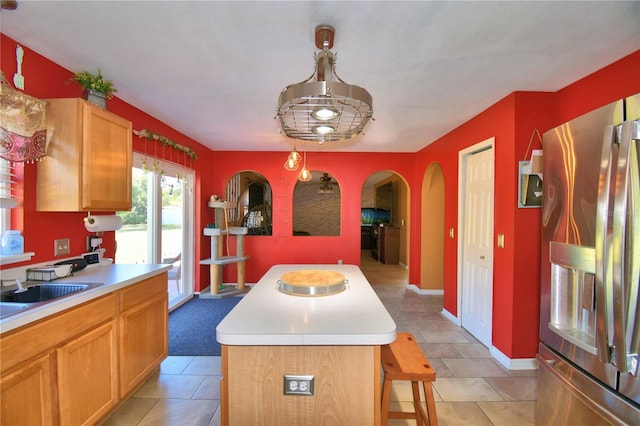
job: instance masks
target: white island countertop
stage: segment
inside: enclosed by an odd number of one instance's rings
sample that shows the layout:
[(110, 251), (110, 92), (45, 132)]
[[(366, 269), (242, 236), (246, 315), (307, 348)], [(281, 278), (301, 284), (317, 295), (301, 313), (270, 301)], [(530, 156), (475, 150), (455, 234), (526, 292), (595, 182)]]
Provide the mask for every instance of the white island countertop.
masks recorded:
[(38, 306), (4, 318), (0, 319), (0, 334), (9, 331), (102, 296), (164, 272), (170, 269), (172, 265), (156, 264), (113, 264), (94, 267), (90, 267), (75, 272), (70, 276), (53, 281), (49, 284), (69, 283), (90, 284), (90, 288), (73, 294), (37, 304)]
[[(218, 325), (216, 329), (217, 341), (222, 344), (243, 346), (259, 345), (381, 345), (393, 342), (396, 337), (396, 325), (386, 309), (359, 268), (354, 265), (274, 265)], [(284, 273), (299, 270), (327, 270), (342, 273), (348, 282), (345, 291), (327, 296), (309, 297), (284, 294), (278, 288), (278, 281)]]

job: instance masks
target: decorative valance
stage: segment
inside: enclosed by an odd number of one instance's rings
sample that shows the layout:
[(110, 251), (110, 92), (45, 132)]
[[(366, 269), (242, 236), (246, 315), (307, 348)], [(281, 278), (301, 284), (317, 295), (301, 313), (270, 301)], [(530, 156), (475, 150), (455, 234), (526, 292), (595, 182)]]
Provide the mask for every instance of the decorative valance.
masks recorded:
[(190, 148), (183, 145), (178, 144), (172, 140), (165, 137), (157, 133), (153, 133), (146, 129), (140, 130), (134, 130), (133, 133), (137, 136), (141, 138), (145, 138), (148, 140), (153, 140), (157, 141), (161, 143), (163, 147), (167, 146), (174, 149), (193, 160), (197, 159), (197, 155), (194, 150)]
[(11, 86), (0, 71), (0, 157), (13, 162), (33, 162), (42, 159), (46, 154), (46, 102), (18, 91)]

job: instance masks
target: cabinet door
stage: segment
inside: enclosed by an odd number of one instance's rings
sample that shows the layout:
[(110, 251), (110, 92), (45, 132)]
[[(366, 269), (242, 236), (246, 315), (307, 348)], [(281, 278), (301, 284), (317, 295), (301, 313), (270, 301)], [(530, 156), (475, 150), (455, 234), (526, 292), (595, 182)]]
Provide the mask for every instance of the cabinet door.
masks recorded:
[(382, 263), (385, 263), (385, 259), (386, 253), (385, 254), (386, 244), (386, 240), (387, 228), (385, 227), (380, 227), (378, 241), (378, 261)]
[[(124, 311), (120, 316), (119, 349), (119, 363), (121, 383), (120, 388), (120, 396), (124, 397), (145, 379), (166, 358), (168, 350), (168, 303), (166, 291), (138, 305)], [(166, 279), (166, 274), (161, 275)], [(166, 280), (164, 284), (166, 290)]]
[(399, 264), (399, 228), (395, 227), (389, 227), (385, 229), (384, 237), (383, 260), (380, 261), (387, 264)]
[(58, 384), (60, 419), (62, 425), (71, 425), (94, 424), (101, 418), (116, 404), (118, 399), (117, 386), (116, 326), (114, 321), (110, 321), (57, 349)]
[(131, 122), (87, 103), (83, 103), (83, 137), (84, 145), (82, 167), (82, 209), (106, 209), (122, 211), (131, 209), (132, 173), (132, 126)]
[(48, 354), (31, 362), (0, 379), (0, 425), (52, 425), (54, 416), (53, 411), (53, 391), (51, 380), (50, 354)]

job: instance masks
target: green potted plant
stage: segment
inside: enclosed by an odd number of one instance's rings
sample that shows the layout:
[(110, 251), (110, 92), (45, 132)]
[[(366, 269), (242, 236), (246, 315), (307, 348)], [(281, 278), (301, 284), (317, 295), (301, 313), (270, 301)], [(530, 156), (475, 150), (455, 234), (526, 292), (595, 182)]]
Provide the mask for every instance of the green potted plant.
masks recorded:
[(94, 74), (88, 71), (83, 71), (75, 73), (69, 80), (80, 84), (83, 90), (83, 98), (92, 103), (106, 109), (106, 99), (111, 99), (117, 90), (111, 80), (105, 80), (102, 75), (100, 69), (98, 69), (98, 73)]

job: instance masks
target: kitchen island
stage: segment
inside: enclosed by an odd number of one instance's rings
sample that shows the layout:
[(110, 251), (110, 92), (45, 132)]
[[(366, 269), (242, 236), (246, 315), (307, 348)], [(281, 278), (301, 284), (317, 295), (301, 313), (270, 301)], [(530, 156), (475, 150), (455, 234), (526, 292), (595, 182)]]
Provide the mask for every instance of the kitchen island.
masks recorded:
[[(356, 265), (327, 265), (276, 265), (269, 270), (243, 299), (219, 324), (216, 331), (217, 339), (222, 345), (222, 373), (221, 392), (222, 424), (281, 424), (294, 425), (353, 424), (380, 425), (380, 346), (395, 341), (396, 325), (362, 273)], [(287, 294), (279, 290), (279, 281), (282, 275), (290, 271), (322, 270), (338, 272), (346, 277), (346, 289), (335, 294), (314, 297)], [(285, 375), (302, 376), (294, 379), (293, 394), (284, 394), (286, 390), (291, 391), (291, 381), (285, 383)], [(312, 375), (313, 383), (306, 382)]]

